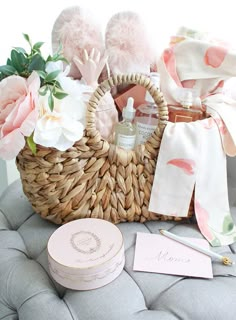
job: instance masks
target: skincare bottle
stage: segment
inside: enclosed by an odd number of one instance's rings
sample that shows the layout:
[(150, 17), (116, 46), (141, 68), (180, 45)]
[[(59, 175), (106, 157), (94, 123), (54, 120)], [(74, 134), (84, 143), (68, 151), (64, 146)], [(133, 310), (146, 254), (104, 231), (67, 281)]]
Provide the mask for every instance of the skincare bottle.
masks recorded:
[[(149, 92), (147, 90), (145, 97), (145, 103), (141, 105), (137, 108), (136, 113), (135, 119), (134, 121), (136, 125), (137, 134), (136, 135), (136, 140), (135, 144), (137, 145), (145, 143), (146, 141), (156, 128), (157, 127), (158, 119), (158, 108)], [(153, 72), (152, 74), (151, 72), (150, 78), (154, 85), (158, 88), (159, 88), (160, 82), (160, 77), (158, 73)]]
[(129, 150), (133, 149), (135, 145), (136, 133), (136, 127), (133, 122), (134, 117), (136, 111), (133, 105), (134, 103), (134, 99), (130, 96), (127, 100), (127, 104), (125, 108), (123, 108), (122, 114), (123, 120), (115, 125), (115, 144), (120, 147), (125, 148), (123, 149)]
[(168, 106), (169, 116), (169, 121), (172, 122), (190, 122), (203, 119), (204, 117), (203, 111), (201, 107), (201, 101), (199, 97), (194, 98), (193, 94), (191, 90), (187, 88), (182, 88), (180, 92), (179, 99), (180, 104), (178, 105), (170, 105)]

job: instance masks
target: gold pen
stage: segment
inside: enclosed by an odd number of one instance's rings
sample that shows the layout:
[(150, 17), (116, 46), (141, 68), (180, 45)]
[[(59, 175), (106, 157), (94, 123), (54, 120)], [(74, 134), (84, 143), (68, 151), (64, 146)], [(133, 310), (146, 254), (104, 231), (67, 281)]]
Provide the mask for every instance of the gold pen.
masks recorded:
[(194, 243), (191, 242), (183, 237), (180, 237), (166, 230), (160, 229), (159, 228), (160, 233), (165, 236), (170, 238), (191, 248), (196, 250), (211, 257), (221, 261), (224, 265), (232, 265), (236, 264), (229, 258), (225, 256), (223, 256), (205, 248), (203, 248)]

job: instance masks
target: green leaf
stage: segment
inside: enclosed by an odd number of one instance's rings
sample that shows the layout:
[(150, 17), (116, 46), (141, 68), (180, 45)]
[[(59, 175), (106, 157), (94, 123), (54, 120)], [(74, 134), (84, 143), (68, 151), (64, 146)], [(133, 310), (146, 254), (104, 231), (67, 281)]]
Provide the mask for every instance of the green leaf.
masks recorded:
[(45, 70), (45, 61), (40, 54), (35, 54), (32, 58), (31, 62), (29, 66), (29, 71), (38, 70), (46, 71)]
[(216, 236), (214, 239), (210, 241), (211, 245), (214, 246), (220, 246), (221, 245), (220, 241)]
[(0, 80), (1, 82), (4, 78), (8, 77), (6, 75), (0, 72)]
[(234, 226), (234, 223), (231, 216), (229, 215), (228, 215), (224, 218), (223, 227), (223, 232), (225, 233), (229, 233), (233, 230)]
[(48, 104), (51, 111), (53, 111), (54, 107), (54, 100), (52, 94), (52, 92), (50, 92), (50, 94), (48, 98)]
[(56, 62), (57, 61), (62, 61), (66, 63), (67, 64), (69, 64), (68, 59), (67, 61), (63, 55), (62, 56), (61, 50), (59, 53), (59, 51), (55, 53), (54, 54), (53, 56), (49, 55), (47, 58), (47, 62), (52, 61)]
[(32, 49), (38, 52), (44, 43), (45, 42), (38, 42), (34, 44)]
[(12, 63), (10, 59), (8, 57), (7, 61), (7, 65), (12, 66)]
[(28, 34), (23, 33), (23, 37), (24, 37), (26, 41), (30, 42), (30, 39)]
[(48, 62), (53, 61), (52, 57), (53, 56), (49, 55), (46, 60), (46, 62)]
[(27, 137), (27, 143), (30, 149), (35, 156), (37, 150), (36, 145), (33, 139), (33, 133), (31, 136)]
[(23, 53), (19, 52), (18, 53), (15, 49), (11, 51), (11, 63), (12, 65), (18, 72), (19, 73), (23, 72), (26, 68), (27, 70), (28, 61), (24, 55)]
[(20, 53), (26, 54), (26, 50), (24, 48), (20, 47), (14, 47), (14, 49), (18, 52), (22, 52)]
[(61, 70), (56, 70), (52, 72), (47, 75), (45, 79), (46, 82), (50, 82), (54, 80), (61, 72)]
[(63, 56), (61, 56), (59, 57), (58, 58), (56, 61), (60, 61), (58, 60), (65, 62), (67, 64), (69, 64), (69, 61), (65, 58)]
[(50, 89), (46, 86), (43, 87), (42, 86), (39, 90), (39, 94), (42, 96), (44, 96), (48, 93), (46, 92)]
[(2, 65), (4, 66), (0, 66), (0, 72), (4, 74), (9, 76), (15, 74), (17, 74), (17, 70), (13, 67), (9, 65)]
[(45, 79), (46, 75), (46, 72), (45, 72), (41, 70), (36, 70), (36, 71), (41, 78), (44, 79)]
[(63, 90), (63, 89), (60, 84), (57, 80), (54, 80), (54, 85), (55, 85), (57, 89), (59, 89)]
[(66, 58), (60, 54), (56, 54), (52, 57), (52, 61), (62, 61), (66, 63), (67, 64), (69, 64), (68, 60), (64, 59)]
[(53, 96), (58, 99), (62, 99), (66, 97), (67, 95), (68, 97), (68, 94), (64, 92), (62, 92), (58, 91), (54, 93)]
[(28, 43), (29, 43), (30, 47), (32, 47), (31, 41), (28, 34), (24, 34), (23, 32), (23, 36)]

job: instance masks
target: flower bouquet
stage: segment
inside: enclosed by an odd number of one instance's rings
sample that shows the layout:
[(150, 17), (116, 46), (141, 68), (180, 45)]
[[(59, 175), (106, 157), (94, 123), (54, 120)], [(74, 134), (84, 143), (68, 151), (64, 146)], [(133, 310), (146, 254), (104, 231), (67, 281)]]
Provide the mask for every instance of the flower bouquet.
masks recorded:
[[(110, 134), (114, 122), (118, 120), (114, 102), (111, 95), (104, 96), (105, 92), (100, 91), (101, 102), (99, 107), (89, 105), (89, 100), (98, 101), (93, 92), (98, 85), (98, 79), (105, 66), (107, 59), (107, 55), (100, 55), (99, 50), (93, 49), (88, 53), (85, 48), (82, 55), (74, 57), (74, 63), (82, 75), (81, 79), (70, 78), (71, 66), (61, 53), (60, 45), (56, 52), (45, 59), (41, 52), (42, 42), (33, 43), (27, 34), (23, 34), (30, 48), (28, 53), (24, 48), (18, 47), (13, 48), (5, 66), (0, 66), (0, 158), (7, 160), (16, 158), (16, 164), (19, 171), (23, 189), (35, 212), (40, 214), (44, 218), (59, 224), (79, 218), (93, 215), (93, 217), (98, 216), (100, 196), (94, 204), (94, 195), (99, 192), (96, 188), (101, 188), (107, 178), (105, 172), (109, 168), (107, 158), (109, 144), (106, 139)], [(98, 184), (96, 178), (104, 182)], [(92, 203), (93, 209), (88, 209)], [(106, 214), (108, 220), (110, 214)]]
[(53, 55), (49, 55), (46, 59), (42, 56), (41, 49), (43, 42), (38, 42), (33, 45), (27, 33), (23, 35), (30, 48), (29, 52), (20, 47), (13, 48), (6, 65), (0, 66), (0, 158), (7, 160), (15, 158), (24, 147), (26, 143), (34, 155), (36, 153), (37, 145), (56, 148), (57, 150), (64, 151), (71, 147), (74, 143), (82, 138), (84, 127), (86, 108), (86, 104), (92, 89), (80, 81), (68, 77), (69, 67), (66, 60), (62, 55), (59, 50)]

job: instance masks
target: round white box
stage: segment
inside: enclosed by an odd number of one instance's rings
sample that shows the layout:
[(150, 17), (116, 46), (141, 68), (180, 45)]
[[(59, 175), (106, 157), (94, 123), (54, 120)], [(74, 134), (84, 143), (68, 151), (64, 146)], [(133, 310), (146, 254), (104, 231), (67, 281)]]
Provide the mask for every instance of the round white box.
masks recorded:
[(78, 290), (88, 290), (98, 288), (107, 284), (116, 279), (123, 269), (125, 263), (123, 238), (119, 229), (113, 224), (107, 221), (99, 219), (87, 218), (73, 221), (66, 224), (58, 228), (51, 236), (47, 245), (49, 268), (50, 272), (55, 281), (67, 288)]

